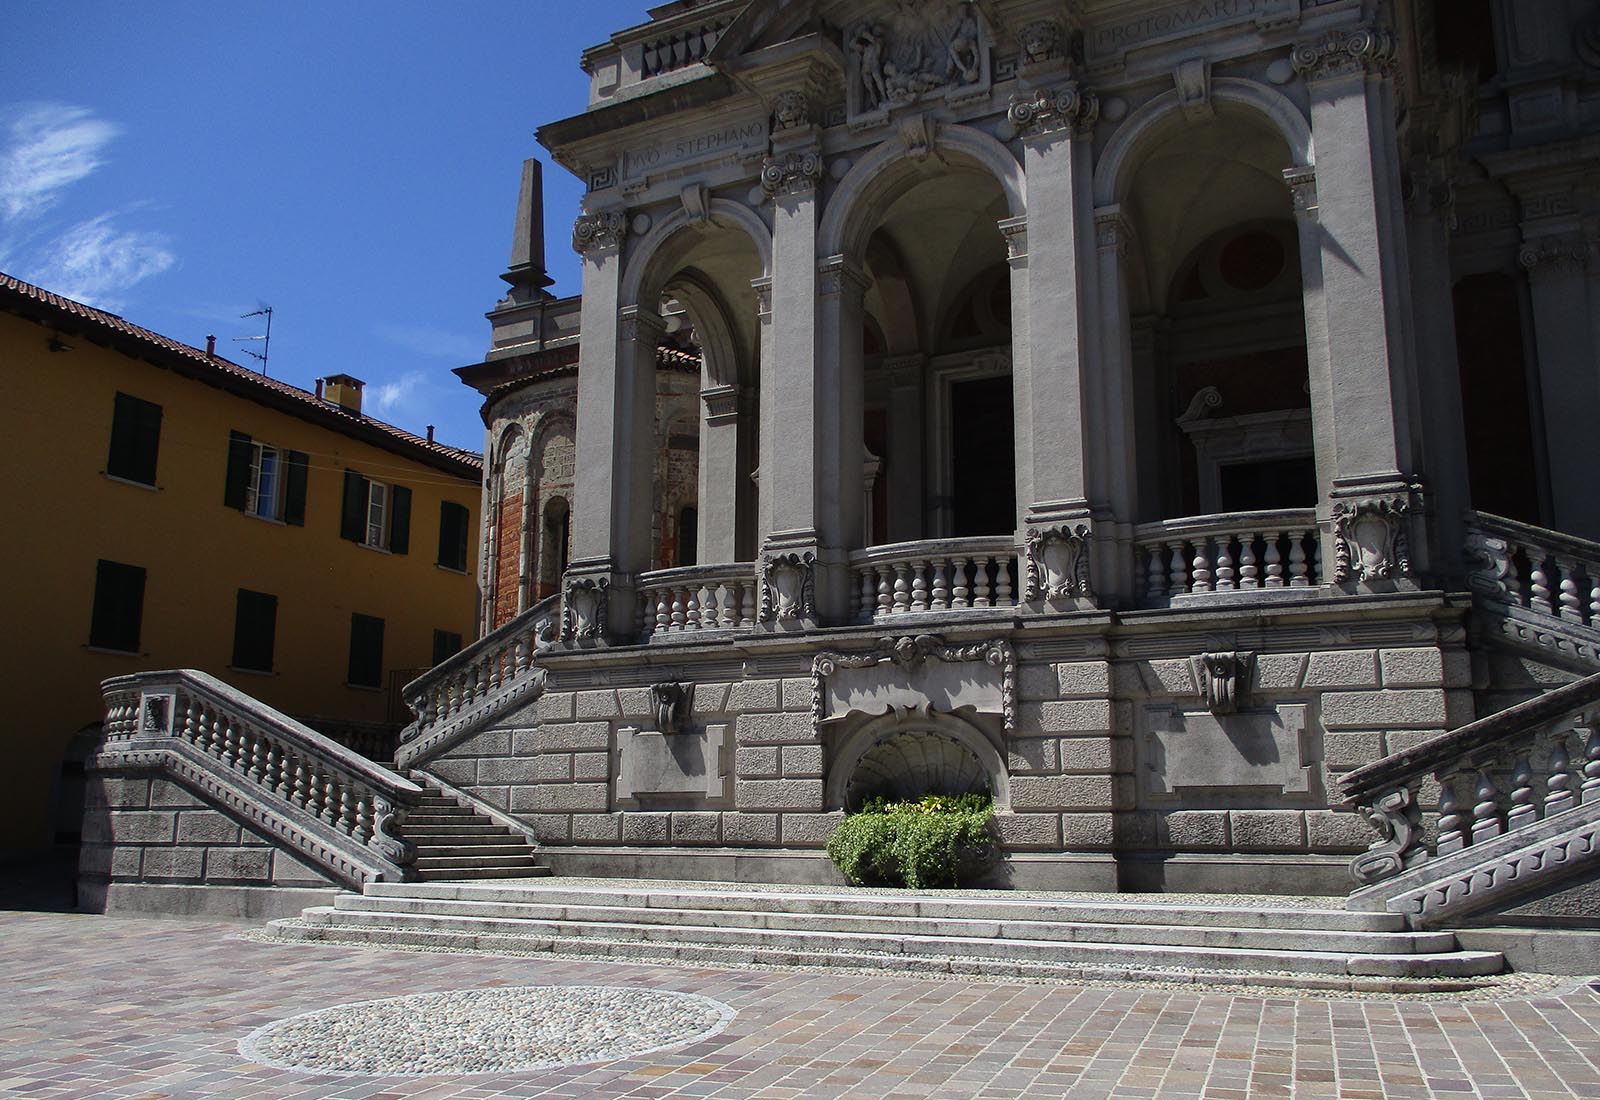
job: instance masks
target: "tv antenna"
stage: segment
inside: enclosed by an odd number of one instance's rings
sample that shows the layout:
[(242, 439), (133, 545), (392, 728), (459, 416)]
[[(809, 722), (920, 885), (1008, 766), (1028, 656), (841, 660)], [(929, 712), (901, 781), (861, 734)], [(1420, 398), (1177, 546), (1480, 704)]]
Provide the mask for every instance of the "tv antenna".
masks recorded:
[(241, 319), (262, 316), (266, 318), (265, 335), (234, 338), (236, 342), (242, 343), (251, 342), (262, 342), (263, 347), (260, 353), (248, 348), (240, 349), (260, 362), (262, 375), (266, 375), (269, 357), (273, 307), (265, 306), (260, 309), (241, 315)]

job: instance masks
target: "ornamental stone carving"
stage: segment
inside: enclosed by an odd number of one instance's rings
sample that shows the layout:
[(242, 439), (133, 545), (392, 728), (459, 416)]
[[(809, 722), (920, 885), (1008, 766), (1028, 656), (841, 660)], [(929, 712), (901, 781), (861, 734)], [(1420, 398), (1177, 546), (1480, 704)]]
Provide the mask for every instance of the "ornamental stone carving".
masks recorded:
[(1333, 577), (1334, 583), (1387, 581), (1411, 575), (1407, 531), (1410, 507), (1406, 499), (1398, 497), (1339, 502), (1334, 508), (1336, 562)]
[(769, 156), (765, 159), (761, 172), (761, 187), (769, 199), (783, 194), (794, 195), (810, 192), (821, 178), (823, 171), (823, 162), (819, 151), (795, 152), (782, 156)]
[(579, 216), (576, 220), (573, 233), (573, 247), (579, 254), (587, 254), (590, 250), (600, 251), (617, 250), (622, 247), (628, 232), (627, 219), (622, 212), (613, 210)]
[(811, 103), (806, 94), (797, 90), (786, 90), (778, 94), (773, 101), (773, 131), (782, 131), (810, 125), (812, 121)]
[(1361, 811), (1380, 836), (1367, 851), (1355, 857), (1349, 866), (1352, 877), (1358, 884), (1368, 885), (1396, 875), (1428, 858), (1428, 853), (1422, 845), (1420, 810), (1410, 789), (1402, 787), (1382, 795), (1371, 808), (1361, 807)]
[(607, 594), (609, 579), (604, 577), (574, 579), (568, 582), (564, 596), (562, 640), (568, 643), (597, 640), (605, 636), (607, 628)]
[(1090, 530), (1087, 525), (1079, 524), (1029, 530), (1026, 537), (1027, 581), (1024, 602), (1073, 598), (1090, 599), (1093, 595), (1090, 578), (1089, 546)]
[(1056, 20), (1044, 19), (1026, 23), (1017, 36), (1022, 49), (1022, 63), (1027, 64), (1040, 64), (1062, 57), (1064, 34), (1061, 26)]
[(1207, 652), (1191, 659), (1201, 695), (1213, 716), (1223, 716), (1237, 713), (1244, 704), (1249, 691), (1254, 658), (1253, 652)]
[(693, 685), (680, 683), (657, 683), (649, 688), (652, 708), (655, 714), (657, 732), (668, 735), (679, 733), (689, 713), (693, 692)]
[(1524, 243), (1518, 254), (1519, 264), (1532, 275), (1559, 273), (1566, 274), (1581, 274), (1586, 270), (1592, 249), (1589, 243), (1577, 234), (1561, 235), (1543, 237)]
[(768, 555), (762, 558), (759, 580), (761, 595), (758, 619), (759, 623), (795, 623), (814, 618), (815, 555), (809, 552), (788, 552)]
[(416, 859), (415, 845), (398, 835), (403, 822), (404, 810), (391, 800), (377, 795), (373, 801), (373, 832), (367, 846), (388, 862), (403, 868), (410, 866)]
[(1296, 44), (1291, 51), (1290, 60), (1296, 72), (1307, 81), (1319, 81), (1366, 73), (1384, 74), (1396, 68), (1399, 56), (1398, 40), (1394, 33), (1384, 28), (1363, 27), (1345, 30), (1331, 31), (1317, 39)]
[(879, 20), (860, 22), (847, 33), (848, 102), (853, 116), (908, 104), (931, 94), (951, 89), (980, 91), (989, 82), (989, 33), (976, 5), (969, 0), (924, 2), (898, 0), (894, 10)]
[(1008, 120), (1018, 133), (1026, 137), (1068, 131), (1077, 136), (1086, 136), (1092, 132), (1099, 118), (1100, 109), (1098, 96), (1072, 82), (1052, 90), (1040, 89), (1031, 96), (1013, 96), (1008, 109)]
[[(814, 657), (812, 672), (812, 719), (818, 725), (853, 713), (884, 714), (899, 710), (930, 710), (948, 713), (964, 707), (1002, 715), (1005, 730), (1016, 729), (1016, 657), (1011, 645), (1002, 639), (950, 646), (937, 634), (880, 638), (872, 651), (848, 654), (825, 652)], [(977, 663), (993, 671), (948, 669), (943, 666)]]
[(1282, 175), (1290, 191), (1294, 211), (1298, 217), (1315, 217), (1318, 207), (1318, 199), (1315, 167), (1307, 166), (1297, 166), (1283, 170)]

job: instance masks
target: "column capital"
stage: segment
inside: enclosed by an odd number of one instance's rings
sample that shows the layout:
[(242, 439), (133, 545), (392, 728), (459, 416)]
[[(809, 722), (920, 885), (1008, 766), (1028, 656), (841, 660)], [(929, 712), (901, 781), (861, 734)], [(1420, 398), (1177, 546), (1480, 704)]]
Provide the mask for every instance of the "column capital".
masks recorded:
[(1031, 95), (1013, 95), (1008, 108), (1008, 121), (1025, 138), (1033, 138), (1068, 131), (1076, 138), (1085, 138), (1091, 135), (1099, 118), (1100, 108), (1099, 97), (1074, 80), (1053, 89), (1039, 89)]
[(1126, 258), (1134, 237), (1133, 224), (1124, 213), (1120, 205), (1112, 205), (1096, 209), (1095, 216), (1096, 242), (1097, 248), (1101, 253), (1114, 253), (1120, 258)]
[(820, 151), (813, 149), (804, 151), (796, 151), (781, 155), (769, 155), (764, 159), (760, 176), (762, 188), (769, 200), (785, 195), (804, 195), (813, 191), (823, 175), (823, 163)]
[(1595, 250), (1595, 242), (1582, 234), (1574, 232), (1540, 237), (1526, 241), (1518, 252), (1518, 263), (1534, 278), (1551, 274), (1580, 274), (1586, 271)]
[(828, 297), (848, 294), (860, 297), (872, 283), (869, 277), (847, 256), (837, 255), (822, 260), (818, 266), (819, 279), (818, 292), (820, 296)]
[(1294, 210), (1297, 217), (1315, 219), (1318, 211), (1318, 199), (1316, 169), (1311, 166), (1296, 166), (1282, 170), (1282, 175), (1290, 191)]
[(1385, 76), (1398, 65), (1399, 48), (1397, 35), (1387, 29), (1374, 26), (1357, 26), (1328, 32), (1318, 38), (1296, 43), (1291, 50), (1290, 62), (1296, 72), (1309, 83), (1368, 73)]
[(739, 408), (742, 392), (739, 386), (728, 384), (704, 388), (700, 395), (706, 411), (706, 423), (716, 425), (736, 421), (739, 415)]
[(910, 387), (921, 388), (927, 363), (927, 356), (921, 353), (887, 357), (883, 360), (880, 368), (888, 378), (891, 388)]
[(773, 281), (770, 276), (763, 276), (751, 281), (751, 286), (756, 296), (758, 317), (764, 320), (770, 319), (772, 311), (772, 289)]
[(592, 251), (599, 253), (620, 251), (628, 232), (627, 218), (621, 210), (608, 210), (595, 213), (580, 215), (575, 221), (572, 241), (574, 250), (581, 255), (586, 255)]
[(648, 338), (658, 339), (666, 330), (666, 322), (660, 315), (647, 308), (635, 305), (626, 306), (619, 310), (618, 318), (620, 339), (625, 342), (635, 342)]
[(1008, 250), (1008, 259), (1015, 261), (1026, 260), (1028, 253), (1027, 217), (1025, 215), (1000, 220), (997, 224), (1000, 231), (1005, 238)]

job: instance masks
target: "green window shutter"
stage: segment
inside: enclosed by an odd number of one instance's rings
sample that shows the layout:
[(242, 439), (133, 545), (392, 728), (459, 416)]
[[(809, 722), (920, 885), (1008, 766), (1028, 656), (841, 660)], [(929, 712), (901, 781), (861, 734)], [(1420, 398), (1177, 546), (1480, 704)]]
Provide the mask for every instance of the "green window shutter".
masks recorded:
[(148, 485), (155, 485), (162, 413), (162, 406), (119, 392), (115, 394), (114, 415), (106, 472), (112, 476)]
[(441, 503), (438, 563), (442, 567), (465, 571), (467, 562), (470, 514), (469, 510), (458, 504), (446, 501)]
[(356, 472), (347, 469), (344, 474), (343, 499), (341, 527), (341, 537), (356, 542), (365, 542), (368, 481)]
[(308, 457), (305, 453), (291, 450), (286, 452), (285, 458), (286, 476), (283, 520), (286, 524), (304, 526), (308, 475)]
[(382, 687), (382, 676), (384, 619), (353, 612), (352, 616), (347, 683), (354, 686), (371, 687)]
[(232, 667), (252, 671), (270, 672), (273, 667), (277, 602), (276, 596), (239, 588), (236, 603), (236, 617)]
[(142, 625), (142, 612), (146, 575), (145, 568), (99, 559), (97, 566), (89, 645), (98, 648), (134, 653), (138, 652)]
[(436, 667), (462, 650), (462, 635), (458, 632), (447, 631), (435, 628), (433, 632), (433, 659), (432, 664)]
[(227, 464), (224, 502), (225, 506), (242, 511), (246, 508), (249, 490), (252, 443), (251, 437), (236, 431), (231, 431)]
[(412, 493), (410, 489), (396, 484), (392, 489), (392, 516), (390, 526), (390, 544), (388, 548), (394, 554), (407, 554), (409, 550), (409, 533)]

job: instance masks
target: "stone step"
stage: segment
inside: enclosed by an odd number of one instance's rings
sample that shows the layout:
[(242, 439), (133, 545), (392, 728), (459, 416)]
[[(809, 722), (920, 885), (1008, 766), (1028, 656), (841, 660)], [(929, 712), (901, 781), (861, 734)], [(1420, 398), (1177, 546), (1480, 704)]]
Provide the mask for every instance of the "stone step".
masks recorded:
[(418, 845), (436, 846), (440, 844), (468, 844), (485, 842), (498, 844), (515, 843), (530, 846), (521, 837), (506, 831), (468, 825), (470, 826), (433, 826), (424, 831), (404, 830), (404, 835)]
[(442, 868), (430, 872), (421, 870), (423, 881), (454, 882), (488, 880), (523, 880), (550, 876), (552, 872), (549, 867), (525, 861), (512, 866), (482, 866)]
[(1077, 923), (1209, 926), (1294, 930), (1397, 932), (1405, 930), (1405, 919), (1398, 914), (1355, 912), (1338, 909), (1228, 905), (1223, 899), (1208, 905), (1162, 903), (1157, 895), (1127, 895), (1140, 901), (1077, 900), (1024, 894), (949, 895), (932, 892), (855, 890), (844, 892), (760, 890), (706, 883), (656, 888), (616, 880), (616, 884), (586, 881), (580, 888), (558, 878), (547, 883), (512, 885), (369, 883), (365, 895), (436, 900), (706, 910), (734, 910), (851, 916), (914, 916), (943, 919)]
[(283, 940), (522, 953), (537, 951), (624, 960), (665, 961), (695, 965), (754, 965), (812, 967), (832, 966), (917, 975), (978, 975), (995, 978), (1023, 978), (1057, 980), (1145, 980), (1198, 985), (1248, 985), (1253, 987), (1376, 992), (1459, 992), (1481, 987), (1482, 980), (1440, 977), (1408, 979), (1357, 976), (1161, 969), (1114, 965), (1061, 964), (976, 957), (890, 956), (835, 950), (819, 954), (783, 948), (726, 947), (693, 943), (635, 942), (556, 938), (536, 941), (526, 937), (470, 932), (437, 933), (413, 929), (344, 928), (336, 925), (312, 925), (298, 918), (273, 922), (269, 930)]
[(1463, 977), (1499, 973), (1505, 962), (1497, 952), (1459, 952), (1402, 954), (1170, 945), (999, 939), (953, 935), (906, 936), (837, 930), (813, 931), (711, 927), (686, 928), (659, 924), (518, 919), (431, 914), (402, 914), (324, 907), (308, 908), (301, 917), (306, 926), (378, 933), (382, 940), (392, 931), (438, 934), (473, 942), (490, 935), (535, 950), (549, 950), (554, 942), (591, 941), (644, 945), (670, 952), (685, 946), (742, 948), (754, 957), (769, 951), (805, 954), (821, 960), (832, 956), (978, 958), (1009, 964), (1033, 962), (1111, 968), (1177, 968), (1206, 971), (1260, 971), (1403, 978), (1424, 977)]
[(555, 904), (532, 902), (453, 901), (346, 894), (335, 899), (336, 910), (416, 916), (462, 916), (549, 921), (663, 925), (686, 929), (725, 928), (826, 932), (834, 930), (898, 936), (952, 936), (1011, 941), (1052, 941), (1238, 948), (1243, 949), (1340, 951), (1373, 954), (1449, 953), (1458, 945), (1450, 932), (1397, 933), (1309, 929), (1284, 929), (1017, 920), (975, 920), (906, 916), (856, 916), (839, 914)]
[(448, 826), (470, 824), (485, 828), (498, 828), (489, 819), (469, 811), (462, 810), (453, 814), (432, 813), (408, 815), (402, 827), (402, 832), (418, 827), (435, 826)]
[(443, 854), (419, 853), (413, 866), (421, 872), (455, 869), (470, 871), (477, 868), (528, 867), (536, 865), (532, 851), (523, 846), (499, 854), (461, 853)]
[(416, 850), (419, 858), (437, 859), (444, 858), (458, 858), (463, 860), (484, 859), (513, 856), (534, 860), (534, 852), (528, 845), (508, 842), (506, 838), (491, 838), (490, 842), (476, 845), (417, 845)]

